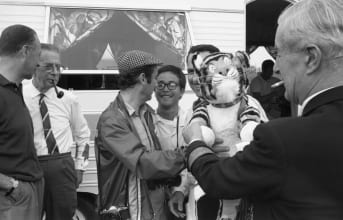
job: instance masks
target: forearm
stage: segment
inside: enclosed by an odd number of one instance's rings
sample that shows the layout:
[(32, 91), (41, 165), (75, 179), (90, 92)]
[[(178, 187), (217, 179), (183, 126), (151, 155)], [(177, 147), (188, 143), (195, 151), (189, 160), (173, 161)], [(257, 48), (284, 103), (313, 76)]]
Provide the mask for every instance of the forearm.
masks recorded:
[(135, 133), (131, 131), (129, 127), (123, 122), (111, 121), (109, 120), (103, 123), (98, 127), (99, 135), (98, 139), (104, 147), (106, 149), (110, 151), (133, 173), (137, 173), (140, 178), (147, 179), (169, 178), (175, 176), (185, 168), (183, 153), (171, 150), (167, 151), (153, 150), (155, 151), (148, 151), (146, 147), (142, 143)]
[(75, 158), (75, 168), (81, 170), (85, 170), (86, 167), (88, 163), (89, 151), (90, 130), (89, 129), (85, 120), (82, 117), (82, 120), (74, 120), (73, 123), (73, 135), (76, 146)]
[(70, 118), (72, 130), (73, 137), (77, 147), (76, 146), (75, 161), (75, 168), (79, 170), (84, 170), (88, 163), (89, 152), (90, 130), (88, 126), (87, 122), (82, 113), (81, 108), (76, 98), (74, 98), (71, 107), (72, 111), (71, 112), (71, 118)]
[(182, 153), (170, 150), (168, 151), (147, 151), (145, 146), (141, 144), (139, 139), (134, 135), (130, 132), (124, 132), (119, 135), (114, 135), (103, 133), (101, 141), (105, 148), (111, 151), (120, 161), (124, 163), (127, 168), (132, 172), (137, 173), (140, 178), (147, 179), (152, 179), (165, 178), (172, 177), (176, 175), (185, 167), (184, 160)]
[(85, 170), (88, 164), (89, 152), (89, 144), (86, 144), (82, 146), (77, 145), (76, 148), (75, 159), (74, 157), (75, 165), (75, 169), (80, 170)]
[(140, 177), (146, 179), (151, 179), (168, 178), (173, 177), (180, 173), (185, 167), (184, 157), (183, 157), (182, 153), (174, 151), (144, 151), (141, 155), (138, 162), (138, 170)]

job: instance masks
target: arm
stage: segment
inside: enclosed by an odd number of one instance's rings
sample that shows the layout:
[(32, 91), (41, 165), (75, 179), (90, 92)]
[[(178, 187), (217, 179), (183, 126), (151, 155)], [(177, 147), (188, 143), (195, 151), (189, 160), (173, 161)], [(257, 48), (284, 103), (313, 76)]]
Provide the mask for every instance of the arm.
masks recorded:
[[(7, 192), (11, 189), (13, 185), (10, 177), (1, 173), (0, 174), (0, 190), (3, 191)], [(0, 116), (5, 114), (1, 114), (5, 112), (5, 103), (3, 98), (1, 96), (0, 99)], [(3, 123), (1, 124), (0, 125), (0, 129), (4, 129), (4, 123)], [(0, 122), (2, 120), (1, 116), (0, 118)]]
[[(284, 180), (284, 169), (285, 165), (280, 144), (277, 137), (272, 129), (269, 129), (265, 126), (261, 125), (256, 128), (254, 135), (254, 141), (244, 148), (242, 152), (237, 153), (234, 157), (222, 158), (218, 158), (211, 149), (204, 145), (203, 141), (196, 141), (190, 144), (186, 154), (188, 162), (188, 167), (206, 193), (214, 197), (229, 199), (234, 199), (251, 195), (262, 192), (264, 196), (271, 196), (276, 194), (280, 190), (280, 186)], [(266, 135), (270, 136), (266, 141)]]
[(166, 178), (175, 176), (185, 167), (183, 154), (180, 152), (171, 150), (161, 151), (147, 151), (145, 146), (141, 144), (139, 139), (130, 129), (124, 118), (118, 118), (117, 116), (107, 115), (98, 125), (99, 135), (105, 148), (112, 152), (131, 172), (136, 172), (141, 178), (148, 179)]
[(76, 146), (75, 159), (75, 166), (76, 170), (80, 170), (84, 171), (88, 163), (89, 152), (89, 148), (90, 130), (89, 130), (87, 122), (82, 113), (80, 105), (77, 99), (73, 96), (72, 102), (71, 105), (71, 110), (70, 121), (73, 137), (77, 147)]

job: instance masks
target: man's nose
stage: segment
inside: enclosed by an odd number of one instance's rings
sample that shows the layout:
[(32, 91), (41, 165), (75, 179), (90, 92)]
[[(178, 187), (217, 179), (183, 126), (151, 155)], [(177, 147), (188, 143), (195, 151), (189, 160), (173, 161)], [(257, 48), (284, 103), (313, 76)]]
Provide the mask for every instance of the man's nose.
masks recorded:
[(165, 84), (162, 90), (165, 91), (170, 91), (169, 87), (168, 89), (168, 84)]
[(58, 76), (61, 72), (59, 65), (53, 65), (52, 68), (52, 70), (50, 74)]

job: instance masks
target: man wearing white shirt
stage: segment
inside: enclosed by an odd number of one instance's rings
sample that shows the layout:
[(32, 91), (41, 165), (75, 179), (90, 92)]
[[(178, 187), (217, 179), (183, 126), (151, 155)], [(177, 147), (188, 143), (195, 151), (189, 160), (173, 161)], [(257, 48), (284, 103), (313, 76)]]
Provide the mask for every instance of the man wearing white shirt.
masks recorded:
[[(53, 87), (57, 84), (60, 75), (61, 65), (59, 51), (55, 46), (47, 44), (41, 44), (42, 50), (38, 66), (33, 78), (32, 82), (24, 87), (24, 99), (30, 112), (33, 121), (34, 133), (34, 141), (39, 160), (44, 172), (45, 183), (44, 208), (46, 215), (46, 220), (67, 220), (72, 219), (77, 205), (77, 198), (76, 189), (82, 180), (82, 176), (88, 157), (90, 131), (83, 115), (82, 115), (80, 106), (75, 96), (68, 91), (63, 91), (64, 96), (60, 93), (58, 97)], [(71, 150), (74, 140), (76, 144), (75, 162), (72, 157)]]

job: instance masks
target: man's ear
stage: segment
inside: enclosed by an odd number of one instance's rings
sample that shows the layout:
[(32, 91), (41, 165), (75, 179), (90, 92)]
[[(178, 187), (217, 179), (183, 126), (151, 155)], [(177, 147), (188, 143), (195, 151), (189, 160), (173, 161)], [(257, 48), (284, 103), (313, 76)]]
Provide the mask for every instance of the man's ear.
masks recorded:
[(306, 68), (307, 66), (306, 74), (310, 74), (316, 71), (320, 66), (322, 58), (322, 52), (320, 48), (316, 45), (313, 44), (309, 45), (305, 48), (306, 58), (305, 63), (306, 61)]
[(144, 74), (143, 72), (139, 74), (138, 80), (139, 80), (141, 84), (145, 84), (147, 80), (146, 79), (145, 72)]
[(24, 57), (28, 56), (29, 54), (29, 46), (27, 45), (23, 45), (21, 49), (17, 52), (17, 56)]

